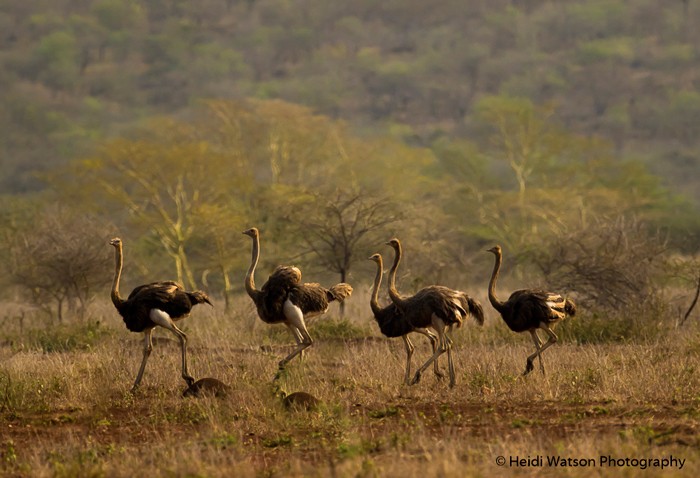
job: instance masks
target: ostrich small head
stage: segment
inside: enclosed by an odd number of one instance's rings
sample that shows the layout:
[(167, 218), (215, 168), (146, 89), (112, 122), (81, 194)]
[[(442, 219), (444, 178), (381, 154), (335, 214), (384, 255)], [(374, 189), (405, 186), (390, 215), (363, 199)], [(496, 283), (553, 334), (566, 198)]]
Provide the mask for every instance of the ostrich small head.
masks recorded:
[(400, 248), (400, 242), (398, 238), (393, 238), (386, 242), (386, 245), (388, 245), (397, 250)]
[(115, 247), (120, 247), (122, 244), (122, 242), (120, 238), (117, 237), (110, 240), (110, 245), (114, 246)]
[(368, 258), (370, 260), (374, 262), (378, 262), (381, 261), (382, 258), (380, 254), (376, 253), (374, 254)]
[(494, 254), (495, 255), (499, 256), (502, 254), (502, 250), (500, 245), (497, 245), (487, 250), (487, 252), (490, 252)]
[(205, 292), (201, 291), (195, 291), (190, 294), (196, 303), (206, 303), (213, 307), (213, 305), (210, 301), (209, 297), (208, 296)]
[(257, 228), (253, 227), (245, 231), (243, 231), (243, 234), (247, 235), (253, 238), (257, 237), (259, 236), (259, 232)]

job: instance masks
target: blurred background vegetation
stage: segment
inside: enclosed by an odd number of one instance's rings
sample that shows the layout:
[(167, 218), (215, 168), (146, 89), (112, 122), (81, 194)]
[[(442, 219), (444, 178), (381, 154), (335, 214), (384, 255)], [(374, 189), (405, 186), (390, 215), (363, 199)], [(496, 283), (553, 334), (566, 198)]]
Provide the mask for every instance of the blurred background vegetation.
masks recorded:
[(394, 235), (405, 243), (404, 291), (434, 282), (462, 288), (483, 300), (492, 262), (483, 249), (500, 242), (506, 255), (503, 276), (519, 286), (544, 285), (572, 293), (600, 328), (617, 317), (612, 336), (623, 335), (643, 316), (666, 324), (683, 319), (700, 281), (700, 92), (700, 2), (685, 0), (571, 0), (398, 0), (342, 2), (313, 0), (0, 0), (0, 249), (4, 300), (34, 303), (60, 319), (69, 311), (80, 317), (97, 294), (104, 294), (112, 272), (110, 236), (121, 235), (125, 245), (126, 288), (148, 280), (173, 278), (227, 300), (240, 291), (251, 247), (240, 231), (256, 225), (262, 232), (262, 275), (277, 263), (294, 262), (304, 267), (306, 279), (370, 284), (372, 266), (366, 258)]

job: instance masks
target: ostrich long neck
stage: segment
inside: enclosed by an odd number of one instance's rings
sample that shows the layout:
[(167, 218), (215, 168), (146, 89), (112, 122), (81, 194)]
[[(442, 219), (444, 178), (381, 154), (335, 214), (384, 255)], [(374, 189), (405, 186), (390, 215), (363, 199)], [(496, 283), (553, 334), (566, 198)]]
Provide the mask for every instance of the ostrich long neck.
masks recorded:
[(377, 264), (377, 272), (375, 276), (372, 292), (370, 300), (370, 305), (372, 310), (375, 315), (379, 313), (381, 309), (378, 302), (378, 294), (382, 279), (383, 267), (382, 259), (378, 257)]
[(488, 292), (488, 297), (490, 302), (495, 309), (500, 312), (504, 309), (504, 303), (498, 300), (495, 294), (495, 289), (496, 283), (499, 273), (500, 268), (502, 261), (502, 254), (499, 252), (495, 252), (495, 262), (494, 267), (491, 278), (489, 283)]
[(388, 289), (390, 297), (393, 303), (397, 305), (401, 305), (403, 303), (403, 299), (397, 290), (395, 284), (396, 276), (396, 272), (402, 256), (402, 252), (400, 244), (397, 244), (397, 247), (395, 249), (395, 256), (393, 264), (389, 272), (389, 280)]
[(115, 274), (112, 286), (111, 295), (111, 299), (115, 306), (119, 306), (124, 302), (120, 295), (119, 290), (120, 279), (122, 270), (123, 263), (122, 248), (121, 243), (115, 247)]
[(245, 287), (248, 294), (251, 298), (256, 299), (260, 292), (256, 289), (254, 281), (254, 274), (259, 258), (259, 236), (255, 235), (253, 239), (252, 255), (251, 264), (245, 277)]

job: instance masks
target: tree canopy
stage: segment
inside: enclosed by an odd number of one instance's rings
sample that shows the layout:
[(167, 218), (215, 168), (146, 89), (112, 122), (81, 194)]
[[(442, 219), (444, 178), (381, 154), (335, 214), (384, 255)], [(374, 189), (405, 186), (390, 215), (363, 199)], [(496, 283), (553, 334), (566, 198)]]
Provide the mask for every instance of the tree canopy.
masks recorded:
[(696, 253), (700, 242), (698, 124), (700, 100), (695, 90), (700, 8), (689, 2), (606, 2), (597, 0), (509, 2), (401, 1), (339, 3), (316, 0), (206, 0), (194, 3), (165, 0), (0, 1), (0, 179), (9, 230), (0, 240), (2, 256), (31, 255), (31, 248), (19, 249), (13, 239), (41, 233), (39, 223), (14, 212), (25, 211), (34, 218), (49, 204), (60, 202), (67, 220), (89, 212), (93, 224), (123, 236), (133, 266), (128, 280), (168, 275), (192, 287), (208, 287), (227, 296), (241, 286), (233, 275), (246, 265), (248, 243), (238, 233), (254, 225), (261, 230), (269, 268), (284, 260), (349, 280), (371, 268), (364, 259), (391, 237), (399, 235), (408, 250), (402, 273), (411, 274), (416, 285), (449, 277), (467, 283), (484, 280), (471, 267), (483, 245), (499, 242), (515, 254), (517, 264), (543, 265), (543, 250), (599, 226), (623, 218), (676, 252)]

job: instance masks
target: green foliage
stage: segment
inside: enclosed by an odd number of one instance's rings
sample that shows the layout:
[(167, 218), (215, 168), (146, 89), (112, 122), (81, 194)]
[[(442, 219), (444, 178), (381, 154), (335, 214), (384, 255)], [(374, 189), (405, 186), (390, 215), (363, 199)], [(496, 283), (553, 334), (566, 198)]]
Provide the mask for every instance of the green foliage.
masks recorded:
[[(696, 141), (690, 112), (679, 129), (665, 126), (677, 110), (675, 98), (693, 79), (696, 11), (684, 11), (682, 2), (673, 5), (639, 0), (624, 2), (578, 0), (562, 4), (539, 2), (516, 5), (500, 2), (465, 6), (455, 2), (397, 4), (357, 2), (340, 8), (318, 1), (261, 2), (202, 1), (193, 6), (182, 2), (149, 2), (142, 0), (89, 0), (82, 2), (25, 2), (3, 6), (3, 31), (0, 82), (10, 94), (0, 96), (0, 112), (11, 103), (37, 101), (39, 111), (54, 111), (69, 134), (51, 138), (57, 148), (44, 146), (43, 141), (17, 141), (11, 119), (0, 130), (9, 147), (8, 157), (19, 157), (8, 174), (16, 175), (27, 166), (35, 170), (48, 166), (50, 153), (67, 141), (70, 155), (98, 138), (155, 113), (173, 113), (206, 97), (256, 97), (301, 102), (333, 117), (341, 117), (364, 129), (380, 129), (387, 125), (402, 125), (412, 142), (430, 145), (438, 136), (476, 140), (472, 127), (475, 100), (501, 92), (527, 97), (534, 105), (557, 104), (556, 119), (579, 135), (603, 134), (628, 151), (663, 152), (666, 140), (680, 136), (690, 144)], [(105, 115), (97, 120), (79, 106), (84, 96), (94, 96), (105, 103)], [(632, 105), (627, 112), (628, 120), (611, 128), (607, 108), (628, 102)], [(19, 186), (42, 187), (25, 179)], [(684, 182), (684, 173), (673, 178)], [(661, 114), (648, 115), (648, 108)]]
[(98, 320), (97, 322), (77, 323), (49, 327), (42, 329), (31, 329), (22, 340), (23, 344), (30, 349), (36, 349), (44, 353), (64, 353), (79, 350), (91, 350), (113, 332), (102, 326)]
[(395, 407), (388, 407), (388, 408), (376, 410), (372, 410), (368, 413), (368, 417), (378, 419), (395, 416), (399, 414), (399, 410)]
[(631, 343), (644, 343), (657, 341), (668, 333), (668, 322), (663, 319), (669, 312), (664, 304), (649, 302), (615, 310), (604, 310), (598, 311), (595, 307), (576, 316), (557, 331), (563, 340), (571, 341), (582, 344)]
[(687, 143), (692, 143), (700, 132), (700, 126), (698, 126), (700, 119), (700, 94), (694, 91), (681, 90), (672, 94), (666, 111), (662, 113), (664, 118), (664, 126), (667, 130), (669, 135), (679, 139)]
[[(0, 135), (3, 187), (14, 193), (44, 189), (47, 201), (60, 201), (114, 223), (132, 246), (131, 280), (161, 274), (198, 287), (204, 281), (229, 297), (238, 281), (232, 279), (247, 263), (237, 232), (254, 224), (264, 231), (266, 261), (291, 261), (326, 272), (326, 265), (313, 260), (303, 230), (289, 228), (293, 208), (313, 210), (317, 199), (332, 203), (340, 192), (391, 200), (391, 212), (411, 220), (387, 224), (350, 250), (353, 260), (362, 261), (380, 235), (399, 235), (411, 247), (404, 271), (415, 286), (450, 278), (465, 283), (480, 280), (472, 258), (483, 243), (500, 242), (519, 259), (528, 257), (550, 237), (585, 226), (592, 217), (634, 215), (651, 228), (660, 228), (675, 236), (669, 244), (687, 251), (697, 250), (698, 224), (696, 174), (700, 99), (688, 86), (696, 76), (696, 11), (650, 1), (497, 2), (463, 5), (458, 2), (355, 2), (341, 7), (320, 1), (240, 2), (148, 2), (141, 0), (90, 0), (82, 2), (8, 2), (3, 4), (0, 67)], [(67, 160), (78, 158), (69, 170), (61, 169)], [(331, 260), (341, 255), (334, 245)]]
[(580, 61), (584, 64), (605, 61), (626, 63), (632, 61), (635, 55), (634, 44), (634, 39), (630, 38), (612, 38), (614, 39), (594, 40), (583, 43), (579, 47), (579, 55)]
[(42, 38), (34, 53), (36, 66), (36, 73), (38, 78), (49, 87), (58, 90), (64, 90), (71, 89), (75, 83), (78, 76), (78, 56), (77, 43), (72, 33), (65, 31), (56, 31)]
[(358, 339), (365, 338), (368, 334), (366, 327), (360, 327), (347, 319), (324, 319), (318, 321), (313, 324), (313, 336), (321, 340), (338, 339), (342, 340), (349, 339)]
[(58, 377), (50, 379), (38, 378), (30, 376), (19, 376), (3, 369), (0, 373), (0, 411), (7, 413), (10, 417), (23, 411), (38, 412), (46, 412), (49, 408), (49, 403), (65, 393), (66, 381)]
[(286, 446), (291, 446), (293, 443), (293, 437), (286, 435), (282, 435), (276, 437), (266, 438), (262, 440), (262, 445), (267, 448), (276, 448)]
[(142, 14), (141, 6), (136, 2), (132, 0), (100, 0), (92, 3), (91, 10), (101, 25), (110, 30), (114, 31), (126, 29), (133, 26)]

